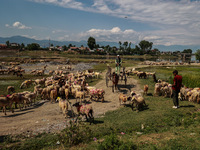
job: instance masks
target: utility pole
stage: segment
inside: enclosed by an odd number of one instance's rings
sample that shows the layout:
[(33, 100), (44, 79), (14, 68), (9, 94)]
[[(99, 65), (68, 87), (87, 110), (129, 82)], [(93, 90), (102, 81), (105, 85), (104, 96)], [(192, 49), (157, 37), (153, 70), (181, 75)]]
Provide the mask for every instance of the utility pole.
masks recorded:
[(50, 49), (50, 37), (49, 39), (49, 51)]

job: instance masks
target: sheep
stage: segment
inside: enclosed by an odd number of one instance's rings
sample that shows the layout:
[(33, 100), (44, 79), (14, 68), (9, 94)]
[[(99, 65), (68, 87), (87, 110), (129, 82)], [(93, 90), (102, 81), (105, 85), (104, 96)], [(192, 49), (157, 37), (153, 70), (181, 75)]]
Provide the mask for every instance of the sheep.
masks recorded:
[(29, 93), (25, 94), (25, 97), (28, 98), (31, 103), (32, 103), (32, 99), (34, 102), (35, 105), (35, 100), (37, 95), (35, 94), (37, 93)]
[(197, 91), (196, 91), (192, 93), (188, 100), (193, 102), (197, 102), (198, 104), (198, 99), (200, 95), (200, 93)]
[(64, 99), (65, 97), (65, 87), (63, 86), (64, 87), (60, 87), (59, 90), (59, 96), (62, 96), (60, 97)]
[(139, 79), (143, 77), (145, 80), (147, 76), (145, 72), (138, 72), (137, 75), (139, 78)]
[(154, 96), (157, 96), (155, 95), (159, 96), (161, 91), (160, 92), (161, 88), (161, 84), (160, 83), (156, 83), (155, 85), (154, 92)]
[(28, 88), (33, 82), (32, 80), (26, 80), (21, 84), (20, 88), (22, 89), (24, 87)]
[(67, 113), (69, 106), (67, 105), (69, 105), (67, 100), (64, 100), (59, 97), (55, 100), (59, 102), (59, 107), (61, 111), (62, 111), (64, 116), (65, 116), (66, 119), (67, 117)]
[(81, 116), (79, 115), (85, 116), (87, 121), (88, 121), (88, 117), (89, 118), (90, 124), (91, 126), (92, 121), (94, 124), (94, 119), (93, 114), (94, 112), (92, 106), (87, 104), (88, 105), (80, 105), (80, 103), (78, 102), (72, 105), (75, 106), (77, 108), (78, 116)]
[(90, 100), (92, 100), (95, 96), (96, 100), (97, 102), (100, 98), (102, 103), (103, 101), (104, 103), (104, 97), (105, 91), (102, 89), (90, 89), (89, 94), (90, 92)]
[(36, 93), (36, 97), (37, 96), (42, 93), (43, 88), (42, 90), (41, 85), (37, 85), (35, 86), (34, 87), (34, 93)]
[(197, 91), (195, 90), (189, 90), (186, 95), (186, 100), (189, 100), (189, 97), (195, 92)]
[(41, 93), (42, 99), (49, 99), (48, 88), (47, 87), (43, 89)]
[(65, 88), (65, 97), (68, 101), (69, 97), (69, 89), (67, 88)]
[(13, 111), (11, 112), (14, 113), (14, 110), (12, 108), (12, 102), (13, 104), (12, 98), (6, 97), (0, 97), (0, 107), (3, 107), (3, 111), (5, 115), (7, 115), (6, 112), (6, 106), (11, 107), (9, 108)]
[(19, 105), (20, 111), (21, 109), (21, 104), (25, 104), (25, 107), (27, 103), (30, 103), (30, 100), (26, 97), (23, 95), (30, 93), (26, 91), (22, 93), (15, 93), (8, 97), (12, 99), (12, 102), (15, 102), (15, 107), (17, 110), (17, 103)]
[(46, 78), (42, 78), (44, 79), (36, 79), (35, 82), (37, 84), (44, 85), (46, 80)]
[(129, 100), (130, 100), (131, 97), (129, 97), (121, 93), (119, 95), (119, 102), (121, 106), (121, 103), (125, 103)]
[(77, 103), (77, 98), (79, 98), (82, 103), (82, 99), (84, 102), (85, 98), (85, 92), (84, 91), (80, 91), (76, 90), (75, 96), (76, 100)]
[(168, 97), (170, 97), (171, 99), (172, 95), (172, 85), (170, 83), (169, 85), (164, 87), (163, 90), (163, 96)]
[(95, 90), (97, 88), (93, 86), (88, 86), (86, 87), (87, 93), (88, 95), (90, 91), (91, 90)]
[(139, 95), (135, 95), (134, 97), (133, 95), (131, 102), (132, 100), (132, 111), (135, 103), (135, 106), (138, 111), (145, 106), (147, 106), (143, 97)]
[(57, 95), (57, 91), (58, 90), (55, 89), (51, 90), (50, 95), (51, 104), (52, 102), (53, 104), (53, 100), (55, 103)]
[(144, 85), (144, 95), (147, 95), (148, 91), (148, 87), (149, 89), (148, 85)]
[(94, 74), (97, 79), (99, 79), (100, 75), (100, 72), (95, 72)]
[(49, 75), (53, 75), (53, 74), (55, 71), (54, 70), (50, 70), (49, 73)]
[(7, 89), (8, 94), (12, 93), (10, 92), (14, 93), (15, 91), (15, 90), (14, 86), (8, 86)]

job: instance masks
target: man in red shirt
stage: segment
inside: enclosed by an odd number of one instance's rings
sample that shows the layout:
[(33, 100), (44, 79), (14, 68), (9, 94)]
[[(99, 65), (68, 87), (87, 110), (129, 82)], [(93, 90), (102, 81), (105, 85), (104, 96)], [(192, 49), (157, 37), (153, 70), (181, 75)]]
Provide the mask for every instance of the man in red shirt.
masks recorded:
[(173, 73), (174, 76), (172, 88), (173, 92), (173, 101), (174, 105), (173, 108), (179, 108), (179, 104), (178, 95), (182, 86), (182, 76), (178, 75), (178, 71), (176, 70), (174, 70)]

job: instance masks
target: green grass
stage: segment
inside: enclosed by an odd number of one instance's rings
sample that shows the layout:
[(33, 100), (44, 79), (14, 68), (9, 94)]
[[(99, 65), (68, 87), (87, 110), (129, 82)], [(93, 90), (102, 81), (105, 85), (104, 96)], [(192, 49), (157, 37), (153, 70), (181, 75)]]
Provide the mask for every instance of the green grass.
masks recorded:
[(20, 86), (23, 81), (30, 79), (34, 80), (35, 79), (39, 79), (44, 77), (48, 77), (46, 75), (42, 76), (35, 76), (27, 74), (25, 74), (23, 79), (19, 77), (12, 75), (0, 76), (0, 95), (6, 95), (7, 93), (7, 87), (10, 86), (14, 86), (15, 88), (15, 92), (21, 92), (26, 90), (27, 91), (33, 91), (34, 85), (32, 85), (29, 87), (25, 89), (23, 88), (24, 89), (20, 89)]
[(198, 66), (172, 66), (166, 67), (167, 66), (163, 67), (153, 67), (139, 68), (138, 70), (149, 72), (156, 72), (156, 75), (157, 79), (161, 79), (167, 81), (171, 83), (173, 82), (173, 77), (172, 73), (174, 70), (178, 70), (179, 74), (182, 75), (183, 79), (183, 84), (186, 86), (191, 88), (200, 87), (200, 82), (199, 78), (200, 72), (200, 67)]

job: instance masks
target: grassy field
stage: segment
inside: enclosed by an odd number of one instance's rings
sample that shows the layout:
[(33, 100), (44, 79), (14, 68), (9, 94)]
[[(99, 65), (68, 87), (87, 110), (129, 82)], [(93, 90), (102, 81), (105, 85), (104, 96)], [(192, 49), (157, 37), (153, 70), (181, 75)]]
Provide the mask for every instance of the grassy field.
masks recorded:
[(138, 70), (149, 72), (156, 72), (157, 79), (161, 79), (167, 81), (171, 83), (173, 82), (173, 77), (172, 73), (174, 70), (178, 70), (179, 74), (182, 75), (183, 79), (183, 84), (186, 86), (191, 88), (200, 87), (200, 82), (199, 78), (200, 72), (200, 67), (198, 66), (170, 66), (168, 67), (153, 67), (139, 68)]
[[(100, 149), (98, 150), (109, 149), (140, 149), (149, 150), (153, 149), (172, 150), (193, 150), (200, 149), (199, 141), (200, 139), (200, 105), (185, 101), (180, 101), (180, 109), (172, 109), (172, 99), (160, 97), (152, 97), (154, 85), (152, 78), (147, 79), (140, 79), (139, 82), (142, 89), (144, 84), (149, 84), (149, 89), (148, 96), (144, 96), (148, 107), (142, 111), (138, 112), (132, 110), (128, 104), (128, 102), (126, 107), (121, 106), (121, 108), (115, 111), (106, 112), (105, 117), (95, 119), (95, 124), (90, 125), (87, 123), (83, 123), (79, 126), (72, 126), (63, 130), (63, 132), (59, 134), (47, 134), (39, 135), (33, 138), (26, 138), (21, 141), (17, 138), (8, 137), (4, 139), (3, 146), (9, 145), (8, 149), (78, 149), (89, 150)], [(175, 69), (179, 70), (181, 75), (187, 75), (186, 71), (191, 73), (188, 75), (198, 75), (199, 71), (198, 67), (193, 66), (189, 67), (178, 67), (174, 68), (158, 67), (143, 68), (142, 70), (156, 72), (158, 78), (170, 80), (171, 72)], [(188, 82), (194, 83), (192, 78), (188, 78)], [(105, 66), (95, 66), (101, 70)], [(131, 76), (132, 78), (136, 78), (135, 76)]]

